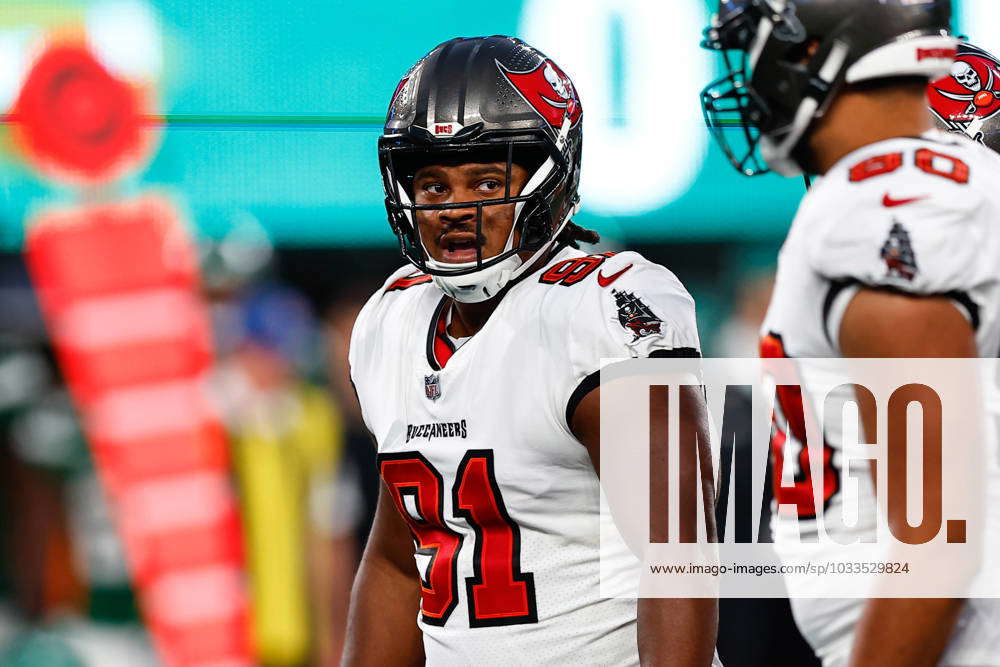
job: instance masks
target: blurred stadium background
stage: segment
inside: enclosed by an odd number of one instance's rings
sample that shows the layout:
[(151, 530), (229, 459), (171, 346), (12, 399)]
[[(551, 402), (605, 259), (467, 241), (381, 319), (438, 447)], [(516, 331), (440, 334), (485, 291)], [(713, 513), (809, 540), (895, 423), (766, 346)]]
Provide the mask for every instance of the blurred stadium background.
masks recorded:
[[(521, 36), (556, 59), (576, 83), (586, 112), (581, 224), (601, 231), (605, 249), (629, 247), (673, 269), (695, 295), (705, 351), (716, 356), (753, 356), (776, 253), (803, 186), (774, 177), (743, 179), (728, 166), (702, 126), (697, 92), (716, 74), (713, 59), (696, 47), (709, 13), (707, 0), (521, 0), (471, 7), (467, 2), (269, 2), (261, 0), (5, 0), (0, 9), (0, 665), (337, 664), (350, 584), (378, 493), (371, 447), (361, 425), (346, 377), (346, 344), (356, 309), (400, 260), (385, 218), (374, 144), (388, 98), (408, 66), (434, 45), (454, 36), (504, 33)], [(986, 48), (1000, 49), (1000, 2), (961, 0), (957, 26)]]

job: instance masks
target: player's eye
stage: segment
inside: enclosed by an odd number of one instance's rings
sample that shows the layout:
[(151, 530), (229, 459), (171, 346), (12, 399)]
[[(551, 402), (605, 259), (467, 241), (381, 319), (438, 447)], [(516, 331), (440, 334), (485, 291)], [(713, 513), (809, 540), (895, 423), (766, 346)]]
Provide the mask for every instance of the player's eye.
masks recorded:
[(422, 185), (421, 188), (422, 191), (430, 195), (439, 196), (445, 194), (446, 190), (444, 186), (440, 183), (434, 182), (429, 182)]
[(489, 193), (494, 193), (503, 188), (503, 185), (500, 180), (493, 178), (485, 179), (479, 182), (477, 189), (482, 192)]

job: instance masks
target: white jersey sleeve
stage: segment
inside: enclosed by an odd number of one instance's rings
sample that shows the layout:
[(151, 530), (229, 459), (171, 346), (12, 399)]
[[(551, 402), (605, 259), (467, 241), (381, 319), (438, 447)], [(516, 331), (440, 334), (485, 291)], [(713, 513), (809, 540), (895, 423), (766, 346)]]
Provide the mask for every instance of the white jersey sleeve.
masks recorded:
[(583, 281), (581, 298), (570, 318), (567, 350), (570, 369), (565, 402), (567, 423), (581, 399), (599, 384), (599, 372), (602, 359), (665, 356), (700, 357), (700, 344), (696, 322), (694, 300), (674, 274), (662, 266), (654, 264), (635, 252), (622, 252), (605, 261), (596, 277)]
[[(947, 296), (973, 325), (980, 357), (994, 358), (1000, 348), (1000, 176), (1000, 157), (985, 147), (958, 136), (933, 131), (919, 137), (900, 137), (872, 144), (847, 155), (812, 187), (804, 200), (781, 251), (774, 291), (762, 331), (781, 356), (808, 358), (839, 356), (838, 334), (843, 313), (859, 288), (883, 289), (918, 296)], [(797, 624), (826, 665), (847, 664), (855, 625), (863, 610), (863, 600), (821, 598), (815, 577), (791, 575), (786, 579)], [(847, 437), (840, 423), (825, 424), (822, 441), (831, 451), (832, 484), (823, 484), (825, 516), (841, 516), (850, 504), (858, 505), (857, 516), (873, 516), (877, 496), (856, 438)], [(999, 611), (995, 600), (969, 599), (941, 665), (995, 665)], [(797, 513), (776, 513), (772, 521), (775, 551), (784, 562), (818, 562), (836, 557), (817, 535), (820, 529), (815, 521), (802, 521)], [(874, 541), (874, 522), (861, 520), (849, 527), (826, 521), (825, 530), (838, 543)], [(987, 551), (997, 551), (998, 504), (992, 495), (987, 503)], [(807, 377), (802, 396), (821, 406), (831, 378), (818, 378), (814, 387)], [(780, 436), (785, 463), (804, 446), (791, 432)], [(988, 454), (987, 488), (996, 491), (996, 454)], [(856, 478), (855, 488), (845, 495), (843, 479)], [(789, 495), (779, 503), (795, 503)]]
[[(808, 208), (803, 211), (810, 231), (805, 245), (808, 264), (821, 276), (844, 287), (823, 309), (829, 340), (836, 341), (841, 317), (853, 295), (861, 287), (883, 288), (915, 295), (949, 297), (974, 326), (978, 326), (979, 310), (989, 298), (997, 273), (989, 258), (996, 256), (997, 237), (994, 228), (1000, 215), (995, 179), (1000, 165), (994, 154), (970, 141), (949, 138), (946, 144), (909, 138), (881, 144), (878, 151), (887, 155), (861, 156), (856, 165), (851, 160), (826, 176), (816, 197), (808, 197)], [(896, 154), (901, 164), (892, 173), (866, 178), (858, 171), (868, 163), (875, 164)]]
[[(810, 249), (810, 263), (819, 273), (832, 280), (854, 280), (868, 286), (886, 287), (921, 295), (931, 295), (971, 289), (987, 275), (983, 265), (983, 244), (988, 242), (988, 222), (980, 212), (985, 200), (971, 190), (959, 190), (957, 186), (937, 188), (933, 194), (895, 210), (886, 209), (878, 202), (864, 201), (831, 217), (822, 233), (816, 235)], [(907, 192), (922, 191), (918, 184), (908, 182)]]
[(402, 286), (430, 281), (428, 277), (420, 273), (411, 265), (406, 265), (395, 271), (369, 299), (356, 318), (351, 335), (348, 358), (350, 377), (361, 406), (363, 420), (370, 432), (374, 433), (369, 417), (365, 412), (366, 394), (372, 391), (365, 379), (375, 377), (373, 362), (383, 355), (389, 353), (385, 346), (392, 344), (387, 337), (378, 335), (378, 328), (393, 306)]

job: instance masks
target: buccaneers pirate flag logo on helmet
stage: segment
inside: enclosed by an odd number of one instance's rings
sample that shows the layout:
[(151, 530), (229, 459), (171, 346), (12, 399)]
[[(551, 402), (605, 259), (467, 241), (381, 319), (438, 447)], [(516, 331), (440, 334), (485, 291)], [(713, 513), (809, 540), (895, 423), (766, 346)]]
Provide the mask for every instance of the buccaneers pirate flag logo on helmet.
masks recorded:
[(985, 121), (995, 119), (988, 125), (996, 125), (1000, 111), (1000, 61), (986, 51), (969, 44), (961, 44), (950, 74), (931, 84), (928, 89), (928, 97), (931, 109), (938, 120), (948, 130), (965, 133), (986, 144), (990, 131)]
[(497, 64), (503, 74), (533, 108), (554, 127), (561, 127), (565, 116), (569, 118), (571, 125), (575, 126), (582, 116), (582, 109), (575, 88), (566, 74), (551, 60), (545, 60), (533, 69), (525, 72), (516, 72), (509, 70), (498, 61)]

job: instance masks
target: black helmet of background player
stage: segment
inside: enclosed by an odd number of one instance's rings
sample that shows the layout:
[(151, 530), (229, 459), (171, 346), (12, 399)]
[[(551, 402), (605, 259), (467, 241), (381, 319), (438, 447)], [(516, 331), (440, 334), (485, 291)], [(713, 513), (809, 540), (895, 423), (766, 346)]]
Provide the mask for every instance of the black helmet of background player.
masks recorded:
[(984, 50), (967, 43), (961, 43), (956, 58), (948, 75), (930, 84), (928, 88), (929, 104), (937, 123), (942, 129), (965, 134), (1000, 153), (1000, 60)]
[[(582, 108), (572, 82), (558, 66), (539, 51), (517, 39), (503, 36), (453, 39), (436, 47), (411, 68), (397, 86), (378, 147), (389, 220), (405, 258), (432, 277), (437, 285), (450, 296), (461, 302), (480, 302), (495, 296), (504, 286), (528, 269), (531, 261), (522, 261), (520, 254), (545, 252), (577, 209), (582, 141)], [(476, 207), (476, 235), (481, 235), (484, 206), (514, 205), (514, 224), (503, 253), (485, 258), (479, 245), (476, 260), (460, 264), (435, 261), (422, 244), (415, 218), (415, 211)], [(414, 205), (411, 186), (417, 169), (428, 164), (457, 164), (474, 162), (507, 162), (507, 190), (502, 198), (473, 202), (456, 202), (438, 205)], [(525, 167), (530, 176), (519, 195), (510, 192), (510, 174), (513, 163)]]
[[(735, 168), (749, 176), (773, 170), (785, 176), (798, 176), (808, 169), (809, 158), (804, 139), (817, 120), (822, 117), (843, 86), (881, 79), (916, 78), (935, 79), (945, 74), (953, 62), (957, 40), (950, 35), (951, 0), (720, 0), (718, 10), (705, 34), (704, 48), (721, 51), (727, 74), (703, 90), (702, 101), (708, 125)], [(760, 144), (762, 163), (755, 150)]]

